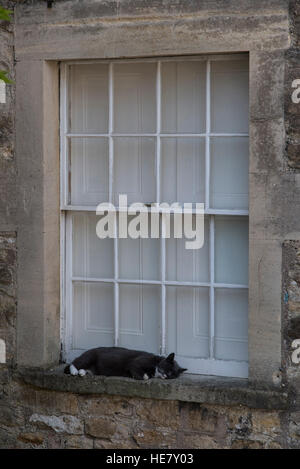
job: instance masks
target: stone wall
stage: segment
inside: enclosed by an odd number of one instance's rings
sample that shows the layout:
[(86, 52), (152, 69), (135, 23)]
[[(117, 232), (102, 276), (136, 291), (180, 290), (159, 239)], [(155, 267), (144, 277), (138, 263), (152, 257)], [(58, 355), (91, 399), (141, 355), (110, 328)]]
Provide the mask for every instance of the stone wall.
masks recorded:
[[(16, 345), (16, 269), (17, 265), (16, 244), (16, 168), (14, 143), (15, 137), (15, 93), (14, 86), (6, 85), (6, 103), (0, 104), (0, 339), (5, 340), (6, 350), (6, 357), (7, 363), (11, 365), (14, 361)], [(10, 78), (14, 80), (15, 76), (14, 71), (14, 45), (13, 24), (6, 22), (0, 22), (0, 69), (9, 71)], [(1, 1), (1, 5), (7, 8), (14, 8), (14, 2), (10, 1)]]
[[(39, 389), (2, 376), (3, 395), (0, 407), (0, 440), (2, 448), (128, 448), (281, 448), (287, 445), (286, 417), (284, 412), (276, 410), (272, 411), (268, 410), (252, 409), (245, 406), (226, 406), (169, 400), (144, 399), (133, 397), (79, 394)], [(293, 435), (298, 439), (300, 426), (293, 422), (292, 427)]]
[[(16, 373), (17, 278), (16, 273), (18, 260), (17, 245), (18, 234), (17, 199), (16, 168), (14, 144), (15, 136), (15, 103), (14, 86), (7, 86), (7, 103), (0, 105), (0, 339), (6, 340), (6, 365), (0, 364), (0, 448), (265, 448), (300, 448), (300, 366), (291, 362), (291, 343), (296, 338), (300, 338), (300, 245), (298, 227), (299, 212), (289, 214), (291, 233), (282, 245), (282, 351), (283, 390), (287, 389), (286, 405), (271, 410), (266, 403), (260, 406), (235, 403), (229, 404), (220, 398), (218, 402), (187, 402), (176, 399), (165, 400), (141, 397), (115, 396), (105, 392), (90, 394), (66, 390), (45, 389), (42, 385), (28, 383)], [(284, 52), (285, 82), (285, 99), (284, 104), (286, 137), (285, 166), (280, 168), (282, 180), (286, 190), (281, 207), (287, 210), (290, 203), (300, 206), (300, 106), (291, 102), (291, 81), (300, 77), (300, 1), (292, 0), (290, 4), (289, 16), (291, 47)], [(14, 80), (14, 25), (3, 21), (0, 25), (0, 68), (9, 69), (10, 75)], [(36, 6), (40, 16), (46, 7), (46, 2), (17, 2), (1, 0), (1, 5), (10, 8), (16, 3), (25, 3), (32, 6), (32, 16)], [(109, 15), (116, 2), (104, 1), (103, 8)], [(170, 2), (170, 13), (178, 12), (181, 2)], [(144, 12), (147, 16), (147, 2), (141, 2), (139, 13)], [(66, 14), (73, 9), (72, 2), (61, 0), (67, 7)], [(212, 20), (211, 25), (221, 34), (222, 23), (216, 25)], [(274, 67), (282, 66), (280, 50)], [(124, 1), (125, 14), (133, 14), (128, 4)], [(275, 164), (274, 160), (268, 159), (268, 168), (271, 172)], [(80, 19), (80, 6), (77, 1), (76, 14)], [(217, 2), (211, 2), (213, 10), (218, 10)], [(153, 2), (158, 12), (160, 8), (160, 2)], [(267, 53), (262, 53), (262, 63), (267, 59)], [(278, 7), (285, 2), (273, 1)], [(259, 5), (271, 3), (259, 1)], [(237, 10), (242, 2), (236, 2)], [(168, 2), (163, 2), (166, 9)], [(291, 179), (296, 183), (291, 186)]]

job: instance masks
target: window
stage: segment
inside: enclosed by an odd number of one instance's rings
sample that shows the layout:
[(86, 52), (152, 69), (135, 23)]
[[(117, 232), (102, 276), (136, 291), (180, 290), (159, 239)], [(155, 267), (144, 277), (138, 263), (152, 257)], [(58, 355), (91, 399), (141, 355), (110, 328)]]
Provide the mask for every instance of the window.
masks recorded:
[[(93, 62), (70, 62), (61, 65), (61, 191), (63, 272), (62, 299), (64, 315), (62, 323), (65, 357), (69, 360), (91, 347), (116, 345), (164, 354), (175, 351), (178, 362), (192, 373), (247, 377), (248, 351), (248, 146), (248, 56), (237, 55)], [(99, 239), (96, 234), (96, 206), (102, 202), (110, 202), (117, 206), (119, 194), (127, 194), (128, 203), (141, 202), (147, 205), (156, 202), (205, 203), (204, 247), (197, 250), (186, 250), (184, 239), (170, 238), (129, 239)]]

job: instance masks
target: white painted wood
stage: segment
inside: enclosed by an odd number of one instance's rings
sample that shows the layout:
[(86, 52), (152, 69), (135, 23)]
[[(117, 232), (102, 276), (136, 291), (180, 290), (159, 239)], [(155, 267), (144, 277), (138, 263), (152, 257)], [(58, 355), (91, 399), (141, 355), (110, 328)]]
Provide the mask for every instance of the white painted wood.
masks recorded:
[[(187, 240), (186, 238), (182, 238), (176, 239), (173, 234), (173, 222), (171, 228), (171, 237), (166, 240), (166, 277), (168, 281), (177, 281), (179, 285), (181, 281), (184, 285), (188, 282), (203, 282), (209, 284), (210, 279), (209, 276), (209, 218), (205, 216), (204, 237), (204, 245), (201, 249), (191, 250), (186, 249), (185, 244)], [(172, 222), (174, 218), (172, 215)]]
[(161, 131), (161, 63), (159, 60), (157, 63), (156, 86), (156, 113), (157, 111), (156, 120), (156, 202), (160, 204), (161, 193), (160, 195), (161, 179), (161, 137), (160, 139)]
[(109, 180), (108, 182), (109, 188), (108, 200), (111, 204), (113, 201), (113, 183), (114, 161), (114, 142), (112, 137), (112, 133), (114, 129), (114, 99), (113, 88), (114, 84), (113, 69), (113, 65), (111, 62), (109, 65), (108, 85), (109, 97), (109, 124), (108, 128), (109, 134), (108, 133), (109, 139)]
[(175, 352), (176, 357), (178, 355), (188, 358), (209, 358), (209, 288), (196, 288), (184, 286), (168, 286), (166, 295), (167, 333), (167, 346), (168, 352)]
[(70, 89), (69, 94), (70, 98), (69, 103), (69, 108), (70, 112), (69, 119), (70, 130), (73, 132), (98, 133), (103, 133), (108, 131), (108, 112), (109, 104), (108, 81), (108, 64), (78, 64), (69, 66), (69, 71), (70, 77), (69, 81)]
[(146, 132), (155, 132), (156, 126), (156, 63), (137, 62), (135, 63), (114, 63), (114, 128), (117, 132), (124, 133), (131, 132), (135, 133)]
[(119, 194), (127, 194), (127, 198), (128, 204), (138, 202), (147, 203), (151, 203), (155, 202), (156, 194), (155, 143), (155, 138), (137, 137), (138, 138), (116, 137), (114, 140), (114, 169), (113, 173), (114, 187), (114, 204), (118, 206), (119, 198)]
[(238, 60), (212, 62), (211, 67), (211, 128), (213, 132), (222, 132), (226, 133), (239, 132), (248, 133), (249, 87), (249, 70), (248, 59)]
[(211, 145), (211, 155), (210, 164), (211, 170), (210, 181), (211, 185), (210, 190), (210, 206), (215, 209), (238, 210), (248, 210), (248, 178), (249, 156), (249, 142), (247, 137), (231, 138), (215, 137), (210, 139)]
[(163, 133), (190, 133), (205, 132), (205, 81), (206, 77), (205, 70), (206, 66), (204, 62), (196, 61), (175, 60), (174, 62), (162, 62), (162, 123), (161, 127)]
[[(62, 321), (62, 337), (67, 337), (64, 356), (73, 358), (91, 345), (119, 345), (164, 353), (176, 351), (176, 359), (192, 373), (214, 374), (247, 377), (247, 333), (245, 328), (247, 314), (246, 241), (247, 220), (239, 217), (248, 215), (248, 202), (243, 178), (247, 172), (246, 152), (248, 132), (245, 114), (246, 67), (237, 55), (158, 59), (71, 62), (71, 80), (67, 80), (69, 65), (62, 65), (61, 155), (61, 200), (62, 220), (66, 219), (66, 233), (62, 230), (61, 248), (66, 254), (62, 290), (66, 289), (65, 300), (66, 315)], [(118, 203), (118, 193), (129, 193), (128, 202), (205, 202), (205, 213), (211, 220), (206, 226), (204, 250), (192, 252), (183, 249), (184, 240), (99, 240), (92, 233), (97, 219), (93, 213), (100, 200)], [(230, 123), (226, 106), (228, 101), (234, 104), (230, 110)], [(237, 85), (237, 96), (234, 96), (231, 80)], [(69, 179), (69, 148), (72, 175)], [(226, 317), (235, 324), (228, 328)], [(86, 86), (82, 81), (83, 75), (87, 76)], [(157, 208), (161, 215), (166, 209)], [(234, 267), (241, 258), (245, 261)], [(69, 108), (68, 96), (73, 103)], [(68, 108), (71, 114), (69, 127)]]
[(69, 142), (71, 170), (71, 189), (70, 193), (71, 199), (71, 204), (78, 205), (91, 205), (109, 201), (110, 187), (109, 180), (111, 149), (109, 143), (109, 139), (105, 138), (97, 139), (84, 139), (71, 139)]
[(166, 350), (166, 338), (167, 334), (166, 325), (167, 320), (166, 315), (166, 288), (165, 284), (166, 276), (166, 236), (165, 238), (166, 232), (166, 222), (165, 217), (163, 214), (161, 217), (161, 264), (160, 263), (161, 269), (161, 279), (162, 283), (161, 288), (161, 340), (160, 353), (165, 356)]
[(209, 226), (210, 232), (209, 246), (210, 252), (210, 280), (209, 299), (210, 305), (209, 303), (210, 318), (209, 322), (210, 326), (210, 335), (210, 358), (215, 358), (215, 338), (214, 340), (215, 332), (215, 291), (214, 287), (215, 277), (215, 217), (211, 214)]
[[(110, 133), (115, 137), (154, 137), (158, 135), (162, 138), (179, 137), (189, 138), (198, 137), (206, 137), (207, 133), (158, 133), (157, 132), (151, 133), (121, 133), (114, 132)], [(71, 133), (67, 132), (66, 136), (72, 138), (84, 138), (82, 137), (88, 138), (107, 137), (111, 134), (107, 133)], [(250, 135), (247, 133), (210, 133), (210, 136), (221, 137), (246, 137)]]
[(248, 356), (248, 345), (247, 341), (248, 331), (248, 290), (238, 289), (240, 290), (230, 289), (216, 289), (215, 294), (215, 359), (242, 360), (247, 362)]
[(204, 203), (205, 199), (205, 138), (198, 138), (188, 139), (180, 137), (181, 138), (170, 138), (161, 140), (161, 198), (163, 202), (193, 203), (195, 202)]
[(150, 352), (159, 353), (159, 333), (158, 335), (160, 320), (160, 287), (155, 285), (143, 285), (119, 284), (120, 294), (120, 317), (119, 340), (119, 345), (127, 348), (150, 351)]
[(210, 141), (211, 119), (211, 63), (209, 59), (206, 64), (206, 125), (205, 148), (205, 210), (208, 210), (210, 206), (210, 189), (209, 191), (210, 185)]
[(218, 216), (220, 217), (215, 217), (215, 281), (220, 283), (231, 284), (239, 284), (248, 285), (248, 249), (249, 245), (248, 236), (249, 226), (247, 217)]

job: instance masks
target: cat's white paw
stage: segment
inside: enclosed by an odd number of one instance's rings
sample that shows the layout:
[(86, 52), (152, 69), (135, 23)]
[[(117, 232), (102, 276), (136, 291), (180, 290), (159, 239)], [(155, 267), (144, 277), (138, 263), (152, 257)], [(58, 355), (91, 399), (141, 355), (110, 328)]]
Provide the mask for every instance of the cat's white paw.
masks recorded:
[(77, 375), (78, 375), (79, 372), (78, 371), (76, 367), (72, 364), (70, 366), (70, 374), (74, 376)]
[(86, 374), (86, 370), (84, 369), (80, 369), (78, 372), (79, 375), (81, 376), (85, 376)]
[(148, 374), (146, 372), (143, 377), (144, 380), (148, 380), (149, 378)]

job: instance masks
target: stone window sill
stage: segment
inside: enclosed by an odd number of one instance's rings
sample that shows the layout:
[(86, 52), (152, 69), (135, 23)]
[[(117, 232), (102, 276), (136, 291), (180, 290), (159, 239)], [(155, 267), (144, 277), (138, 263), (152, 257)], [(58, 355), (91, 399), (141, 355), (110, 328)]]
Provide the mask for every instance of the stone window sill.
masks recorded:
[(104, 394), (165, 400), (169, 400), (222, 405), (241, 405), (253, 408), (269, 410), (283, 410), (289, 407), (289, 396), (286, 388), (277, 388), (265, 386), (261, 387), (250, 384), (247, 379), (225, 378), (185, 374), (178, 379), (170, 380), (152, 379), (148, 381), (139, 381), (127, 378), (95, 376), (74, 377), (63, 373), (64, 365), (47, 370), (35, 369), (22, 369), (17, 371), (17, 377), (27, 384), (40, 388), (56, 391), (69, 392), (88, 395)]

